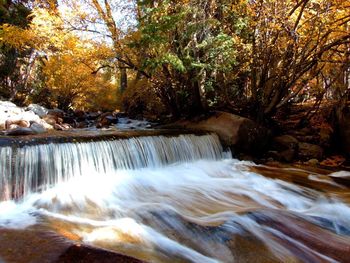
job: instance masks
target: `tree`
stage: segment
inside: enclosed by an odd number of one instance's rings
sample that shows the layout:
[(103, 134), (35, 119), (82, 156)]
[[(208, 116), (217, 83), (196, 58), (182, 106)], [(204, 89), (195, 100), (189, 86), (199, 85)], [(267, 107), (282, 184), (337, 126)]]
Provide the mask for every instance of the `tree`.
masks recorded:
[[(119, 0), (121, 1), (97, 0), (83, 0), (78, 3), (71, 1), (62, 1), (70, 10), (70, 17), (73, 19), (66, 19), (66, 24), (71, 30), (89, 33), (92, 38), (97, 36), (101, 38), (106, 42), (112, 45), (114, 52), (114, 66), (117, 73), (119, 73), (119, 88), (120, 94), (124, 92), (128, 85), (128, 70), (136, 71), (141, 75), (148, 78), (150, 76), (141, 69), (133, 53), (135, 50), (130, 49), (126, 40), (127, 35), (133, 30), (136, 23), (135, 12), (135, 6), (133, 1)], [(119, 19), (117, 18), (123, 14), (123, 19)], [(123, 21), (130, 21), (126, 23)]]
[[(91, 109), (97, 109), (96, 101), (102, 102), (96, 91), (100, 90), (99, 94), (105, 94), (114, 92), (114, 96), (106, 96), (105, 100), (101, 108), (114, 110), (116, 106), (116, 89), (110, 74), (109, 73), (109, 65), (114, 55), (111, 49), (106, 45), (88, 40), (81, 39), (79, 36), (67, 30), (59, 13), (46, 8), (35, 8), (31, 15), (31, 22), (28, 28), (24, 29), (11, 25), (3, 25), (2, 41), (19, 50), (29, 47), (35, 51), (36, 56), (37, 66), (40, 66), (42, 81), (45, 87), (43, 92), (46, 92), (46, 100), (50, 100), (51, 105), (66, 110), (70, 108)], [(33, 95), (43, 90), (32, 90)]]
[[(222, 79), (242, 65), (237, 58), (237, 51), (245, 49), (245, 45), (241, 41), (239, 36), (243, 33), (245, 25), (244, 20), (239, 14), (234, 12), (231, 6), (241, 7), (245, 3), (238, 1), (219, 1), (206, 0), (172, 1), (138, 1), (140, 40), (135, 43), (135, 47), (142, 47), (146, 48), (146, 54), (142, 59), (142, 66), (153, 75), (152, 82), (159, 96), (175, 117), (191, 114), (198, 114), (208, 110), (209, 103), (213, 104), (218, 99), (215, 93), (216, 85)], [(229, 21), (234, 24), (225, 24)]]
[(277, 110), (290, 102), (292, 98), (305, 88), (311, 80), (320, 75), (325, 67), (328, 58), (338, 50), (344, 49), (350, 42), (350, 35), (349, 28), (344, 26), (349, 23), (348, 5), (347, 1), (313, 1), (309, 0), (291, 1), (262, 1), (255, 1), (250, 5), (251, 11), (252, 47), (251, 80), (251, 87), (252, 95), (251, 102), (259, 120), (270, 118)]
[(11, 1), (8, 0), (0, 2), (0, 96), (4, 98), (14, 100), (19, 98), (20, 93), (27, 89), (29, 70), (31, 63), (32, 50), (28, 48), (20, 50), (13, 46), (7, 44), (1, 41), (1, 37), (4, 29), (3, 26), (7, 24), (23, 29), (27, 28), (30, 22), (28, 15), (30, 14), (30, 10), (24, 3), (28, 1)]

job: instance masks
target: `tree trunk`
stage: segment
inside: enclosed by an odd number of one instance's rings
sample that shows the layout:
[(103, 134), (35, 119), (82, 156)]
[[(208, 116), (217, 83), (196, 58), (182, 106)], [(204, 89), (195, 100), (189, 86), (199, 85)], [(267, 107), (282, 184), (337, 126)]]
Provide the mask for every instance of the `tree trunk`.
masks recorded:
[(120, 69), (120, 82), (119, 91), (122, 95), (124, 93), (127, 87), (128, 83), (127, 74), (127, 72), (126, 68), (122, 68), (122, 65), (118, 65), (121, 66)]

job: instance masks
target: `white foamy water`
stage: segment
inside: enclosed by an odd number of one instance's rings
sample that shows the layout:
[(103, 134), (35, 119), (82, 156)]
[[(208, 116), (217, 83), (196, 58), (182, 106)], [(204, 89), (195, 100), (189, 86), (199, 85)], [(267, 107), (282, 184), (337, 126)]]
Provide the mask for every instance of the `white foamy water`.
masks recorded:
[[(81, 241), (91, 245), (121, 252), (152, 262), (241, 262), (249, 259), (250, 255), (243, 244), (262, 249), (261, 256), (272, 257), (275, 262), (282, 262), (286, 259), (317, 262), (335, 262), (331, 256), (322, 254), (316, 247), (296, 238), (295, 233), (289, 233), (279, 225), (284, 224), (299, 227), (299, 223), (319, 229), (335, 236), (340, 243), (350, 241), (347, 237), (350, 226), (350, 209), (348, 205), (329, 195), (277, 179), (271, 179), (250, 171), (248, 167), (253, 164), (232, 159), (223, 150), (216, 136), (199, 136), (188, 135), (174, 138), (153, 137), (111, 142), (59, 145), (55, 152), (52, 148), (56, 145), (36, 146), (31, 150), (53, 152), (55, 156), (65, 157), (68, 164), (55, 158), (54, 166), (48, 161), (43, 163), (52, 167), (46, 170), (53, 178), (49, 184), (41, 179), (45, 186), (41, 192), (33, 193), (29, 191), (20, 202), (8, 201), (0, 203), (0, 226), (8, 228), (23, 228), (33, 225), (42, 225), (50, 229), (56, 229), (55, 225), (64, 223), (66, 231), (79, 237)], [(42, 162), (32, 161), (30, 171), (43, 171)], [(31, 156), (30, 160), (46, 160), (39, 153), (39, 157)], [(87, 147), (93, 156), (82, 154)], [(1, 182), (7, 182), (4, 175)], [(61, 167), (66, 172), (58, 171)], [(21, 164), (26, 167), (24, 159)]]

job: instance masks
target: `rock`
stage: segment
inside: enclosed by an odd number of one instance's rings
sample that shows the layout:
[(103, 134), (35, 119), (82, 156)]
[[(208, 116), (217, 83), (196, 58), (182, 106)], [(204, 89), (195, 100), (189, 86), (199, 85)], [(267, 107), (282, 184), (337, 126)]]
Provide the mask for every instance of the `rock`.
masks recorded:
[(320, 146), (312, 144), (306, 143), (299, 143), (299, 148), (298, 155), (300, 159), (305, 160), (314, 159), (321, 160), (323, 156), (324, 151), (323, 150)]
[(7, 120), (5, 123), (5, 128), (7, 129), (11, 129), (11, 126), (14, 126), (26, 128), (30, 127), (30, 122), (25, 120), (17, 120), (11, 121), (13, 120)]
[(47, 131), (44, 126), (38, 123), (34, 122), (33, 122), (30, 127), (34, 132), (36, 134), (41, 134), (46, 132)]
[(87, 117), (86, 113), (84, 111), (80, 110), (76, 110), (74, 113), (74, 117), (77, 118), (78, 121), (82, 121), (86, 119)]
[(89, 112), (86, 116), (87, 120), (95, 120), (99, 118), (101, 114), (100, 112)]
[(65, 112), (63, 110), (57, 109), (49, 109), (47, 115), (57, 116), (55, 117), (61, 118), (63, 119), (65, 115)]
[(100, 115), (100, 116), (97, 120), (97, 122), (96, 127), (99, 128), (109, 127), (112, 124), (114, 124), (118, 122), (118, 120), (112, 113), (108, 112)]
[(293, 161), (297, 154), (298, 150), (298, 140), (292, 136), (288, 135), (284, 135), (273, 138), (272, 147), (272, 149), (278, 152), (276, 160), (289, 162)]
[(44, 115), (42, 119), (47, 123), (50, 125), (54, 126), (57, 122), (57, 120), (56, 116), (50, 115), (46, 115), (45, 117)]
[(67, 126), (63, 124), (59, 124), (57, 123), (55, 124), (54, 125), (54, 129), (56, 130), (65, 131), (63, 130), (68, 130), (70, 126)]
[(53, 126), (44, 121), (44, 120), (41, 119), (35, 122), (41, 125), (47, 130), (52, 130), (54, 129)]
[(6, 131), (5, 134), (9, 136), (17, 136), (28, 135), (32, 135), (36, 134), (34, 130), (30, 128), (26, 128), (20, 127), (18, 128), (17, 128), (10, 130)]
[(281, 135), (283, 136), (278, 136), (274, 138), (273, 139), (273, 148), (280, 151), (292, 148), (297, 148), (298, 146), (299, 141), (297, 139), (290, 135)]
[(254, 155), (261, 153), (263, 149), (267, 146), (270, 136), (270, 132), (265, 128), (257, 124), (252, 120), (229, 113), (223, 112), (215, 112), (213, 115), (205, 119), (197, 121), (180, 121), (175, 124), (178, 128), (183, 128), (188, 129), (199, 130), (216, 133), (224, 145), (231, 148), (233, 151), (242, 152)]
[(350, 172), (346, 171), (338, 171), (340, 172), (335, 172), (328, 175), (334, 180), (334, 181), (340, 184), (350, 187)]
[(282, 151), (278, 153), (279, 158), (278, 160), (287, 162), (291, 162), (295, 159), (296, 155), (296, 150), (291, 149), (287, 149), (287, 150)]
[(53, 115), (49, 114), (44, 116), (43, 117), (42, 119), (47, 123), (53, 126), (57, 123), (58, 124), (62, 124), (63, 122), (63, 118), (56, 116), (58, 115)]
[(331, 143), (331, 138), (333, 134), (333, 131), (331, 129), (327, 128), (321, 128), (319, 132), (319, 141), (320, 145), (324, 146), (325, 147), (329, 147)]
[(0, 129), (4, 130), (5, 129), (10, 128), (8, 127), (12, 124), (16, 124), (20, 127), (28, 128), (31, 121), (36, 121), (41, 120), (39, 119), (41, 118), (32, 111), (26, 111), (22, 108), (18, 107), (14, 104), (10, 102), (6, 101), (0, 101)]
[(11, 125), (6, 125), (8, 130), (11, 130), (22, 127), (16, 124), (9, 124)]
[(48, 114), (48, 109), (47, 109), (44, 107), (38, 104), (30, 104), (26, 109), (27, 111), (31, 111), (33, 112), (40, 117), (42, 117)]
[(87, 128), (88, 127), (88, 123), (84, 121), (80, 122), (76, 124), (76, 128)]

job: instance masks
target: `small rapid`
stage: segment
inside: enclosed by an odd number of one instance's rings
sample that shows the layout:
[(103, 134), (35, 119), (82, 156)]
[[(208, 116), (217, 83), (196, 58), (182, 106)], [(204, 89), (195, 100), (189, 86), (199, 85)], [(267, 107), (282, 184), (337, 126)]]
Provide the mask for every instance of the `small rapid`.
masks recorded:
[[(22, 159), (18, 156), (12, 156), (12, 164), (2, 158), (0, 170), (18, 179), (8, 178), (2, 174), (2, 187), (10, 182), (20, 182), (19, 163), (25, 167), (26, 182), (31, 181), (35, 173), (41, 178), (39, 184), (28, 186), (19, 200), (9, 198), (0, 203), (0, 229), (37, 229), (58, 234), (76, 242), (125, 254), (149, 262), (346, 262), (350, 253), (350, 208), (343, 186), (332, 184), (330, 188), (314, 189), (290, 181), (263, 175), (262, 168), (252, 163), (235, 160), (222, 147), (216, 135), (184, 135), (177, 137), (148, 137), (126, 140), (78, 144), (39, 145), (16, 150), (27, 159)], [(306, 180), (313, 179), (307, 171), (303, 171)], [(11, 153), (11, 149), (3, 148), (0, 153)], [(281, 173), (288, 174), (288, 169), (279, 169)]]

